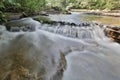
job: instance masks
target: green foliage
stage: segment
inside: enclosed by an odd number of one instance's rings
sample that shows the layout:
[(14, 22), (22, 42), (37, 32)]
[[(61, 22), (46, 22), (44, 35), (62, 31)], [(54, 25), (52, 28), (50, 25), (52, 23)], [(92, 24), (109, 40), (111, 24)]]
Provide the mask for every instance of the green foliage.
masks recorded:
[(24, 9), (30, 12), (33, 12), (38, 11), (44, 8), (46, 3), (46, 1), (44, 0), (23, 0), (19, 2)]
[(113, 0), (115, 1), (111, 0), (107, 0), (107, 2), (105, 6), (106, 8), (111, 9), (115, 9), (120, 8), (120, 0)]
[(74, 8), (78, 8), (89, 9), (115, 9), (120, 8), (120, 0), (68, 0), (69, 3), (73, 3), (74, 7)]
[(7, 9), (11, 8), (10, 9), (12, 8), (14, 12), (15, 8), (16, 10), (19, 9), (20, 10), (21, 9), (28, 12), (33, 12), (38, 11), (44, 8), (46, 4), (46, 1), (44, 0), (4, 0), (0, 1), (0, 11), (1, 9), (4, 10), (2, 9), (3, 7), (5, 11)]
[(46, 8), (46, 6), (50, 8), (50, 7), (54, 7), (59, 6), (57, 7), (63, 8), (63, 9), (71, 3), (72, 3), (74, 8), (79, 8), (94, 9), (107, 9), (105, 8), (109, 9), (113, 9), (120, 8), (120, 0), (1, 0), (0, 3), (0, 10), (6, 10), (8, 8), (9, 10), (9, 7), (13, 7), (14, 8), (13, 10), (17, 9), (18, 10), (22, 9), (23, 10), (29, 12), (36, 12), (38, 11)]
[(0, 3), (0, 8), (5, 8), (4, 4), (1, 2)]
[(7, 21), (6, 18), (5, 14), (4, 13), (0, 11), (0, 24)]

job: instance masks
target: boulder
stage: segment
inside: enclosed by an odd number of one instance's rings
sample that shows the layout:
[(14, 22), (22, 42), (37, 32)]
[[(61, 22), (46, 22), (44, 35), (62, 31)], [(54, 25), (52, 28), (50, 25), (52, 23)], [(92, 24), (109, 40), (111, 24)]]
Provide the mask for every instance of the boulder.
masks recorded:
[(113, 27), (107, 26), (105, 30), (106, 37), (107, 36), (111, 38), (115, 41), (120, 43), (120, 27), (116, 27), (116, 26)]
[(19, 31), (35, 31), (38, 26), (39, 28), (40, 24), (40, 23), (36, 21), (31, 18), (24, 18), (17, 20), (13, 20), (6, 23), (5, 25), (8, 31), (18, 32)]

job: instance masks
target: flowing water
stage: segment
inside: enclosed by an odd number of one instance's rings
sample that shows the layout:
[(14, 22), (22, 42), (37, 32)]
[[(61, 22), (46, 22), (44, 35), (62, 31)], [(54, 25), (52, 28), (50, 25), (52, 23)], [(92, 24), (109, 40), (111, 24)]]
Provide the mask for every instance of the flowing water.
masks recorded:
[[(0, 26), (0, 80), (120, 80), (120, 45), (117, 43), (113, 42), (108, 38), (104, 35), (104, 29), (92, 23), (88, 26), (77, 26), (59, 25), (61, 24), (54, 25), (42, 24), (29, 18), (24, 19), (20, 20), (20, 22), (25, 20), (24, 24), (20, 26), (22, 26), (28, 24), (27, 26), (32, 24), (33, 27), (35, 27), (35, 31), (31, 32), (7, 32), (4, 26)], [(78, 24), (85, 21), (80, 20), (80, 16), (81, 17), (79, 13), (74, 13), (71, 15), (50, 15), (50, 18), (54, 20), (70, 22), (74, 22)], [(61, 62), (61, 54), (65, 55), (66, 62), (65, 60)], [(61, 77), (59, 72), (58, 73), (61, 68), (62, 68), (63, 76), (61, 72)], [(19, 22), (18, 20), (17, 23)]]

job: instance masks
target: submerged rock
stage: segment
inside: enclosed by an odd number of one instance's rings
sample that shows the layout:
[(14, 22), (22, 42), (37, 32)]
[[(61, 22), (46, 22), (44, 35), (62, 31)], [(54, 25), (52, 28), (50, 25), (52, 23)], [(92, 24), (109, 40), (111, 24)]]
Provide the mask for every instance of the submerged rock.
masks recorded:
[(39, 28), (40, 24), (40, 23), (36, 21), (31, 18), (22, 18), (24, 19), (16, 20), (15, 20), (8, 22), (5, 24), (8, 31), (16, 32), (21, 31), (35, 31), (38, 26)]
[[(7, 42), (5, 44), (4, 42), (0, 40), (1, 41), (0, 46), (0, 80), (61, 80), (63, 72), (64, 71), (66, 66), (66, 62), (64, 53), (59, 50), (59, 48), (56, 48), (56, 46), (55, 41), (54, 43), (51, 37), (49, 40), (49, 37), (42, 33), (38, 32), (35, 32), (31, 33), (22, 33), (18, 34), (18, 35)], [(5, 48), (3, 50), (2, 47), (3, 47)], [(15, 36), (14, 34), (11, 35)], [(2, 43), (4, 43), (4, 46), (3, 45)]]

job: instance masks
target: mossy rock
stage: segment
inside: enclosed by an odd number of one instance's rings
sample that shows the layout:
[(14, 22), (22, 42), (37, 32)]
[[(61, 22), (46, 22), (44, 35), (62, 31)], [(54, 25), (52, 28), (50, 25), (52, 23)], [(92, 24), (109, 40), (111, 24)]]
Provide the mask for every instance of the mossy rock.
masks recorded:
[(7, 30), (10, 31), (14, 32), (25, 31), (26, 32), (27, 31), (31, 31), (29, 32), (34, 31), (35, 31), (36, 27), (36, 25), (37, 25), (41, 24), (39, 22), (34, 20), (31, 18), (24, 18), (17, 20), (13, 20), (6, 23), (5, 25)]
[(40, 16), (33, 18), (33, 19), (42, 23), (49, 24), (54, 25), (52, 24), (57, 24), (57, 21), (53, 21), (49, 18), (44, 16)]
[(39, 16), (32, 19), (39, 21), (40, 22), (48, 22), (52, 21), (48, 18), (43, 16)]

